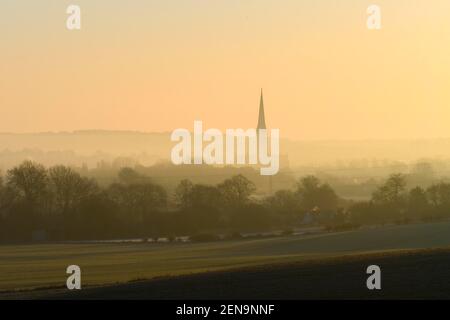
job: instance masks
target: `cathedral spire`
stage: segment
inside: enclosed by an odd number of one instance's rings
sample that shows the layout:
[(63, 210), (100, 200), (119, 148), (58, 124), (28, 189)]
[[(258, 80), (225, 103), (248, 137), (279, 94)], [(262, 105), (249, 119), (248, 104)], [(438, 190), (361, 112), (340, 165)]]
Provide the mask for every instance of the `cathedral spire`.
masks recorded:
[(264, 110), (263, 93), (261, 88), (260, 102), (259, 111), (258, 123), (257, 126), (257, 130), (262, 129), (266, 129), (265, 117)]

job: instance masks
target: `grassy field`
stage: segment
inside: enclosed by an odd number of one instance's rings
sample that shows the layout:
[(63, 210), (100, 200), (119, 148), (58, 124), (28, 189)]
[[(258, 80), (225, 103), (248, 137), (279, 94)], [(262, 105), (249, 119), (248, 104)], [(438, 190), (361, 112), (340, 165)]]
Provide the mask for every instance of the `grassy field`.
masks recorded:
[(388, 252), (405, 249), (414, 249), (444, 247), (450, 246), (450, 222), (441, 223), (395, 226), (338, 233), (306, 236), (298, 236), (197, 244), (56, 244), (34, 245), (8, 245), (0, 246), (0, 291), (20, 290), (47, 287), (60, 287), (65, 285), (66, 275), (65, 271), (67, 266), (73, 264), (79, 265), (82, 270), (82, 286), (119, 283), (141, 279), (149, 279), (162, 276), (171, 276), (277, 263), (290, 263), (317, 260), (349, 254), (357, 254), (381, 252)]
[[(175, 299), (182, 300), (190, 299), (195, 300), (251, 299), (256, 300), (292, 299), (296, 300), (317, 299), (450, 299), (450, 272), (448, 267), (450, 263), (450, 247), (443, 249), (420, 249), (387, 251), (376, 253), (343, 255), (339, 257), (280, 263), (237, 268), (230, 270), (214, 271), (112, 285), (100, 286), (71, 291), (66, 289), (36, 290), (10, 294), (8, 299), (67, 299), (71, 300), (82, 299), (142, 299), (165, 300)], [(381, 282), (381, 290), (368, 290), (366, 286), (366, 267), (372, 264), (379, 265), (382, 271)]]

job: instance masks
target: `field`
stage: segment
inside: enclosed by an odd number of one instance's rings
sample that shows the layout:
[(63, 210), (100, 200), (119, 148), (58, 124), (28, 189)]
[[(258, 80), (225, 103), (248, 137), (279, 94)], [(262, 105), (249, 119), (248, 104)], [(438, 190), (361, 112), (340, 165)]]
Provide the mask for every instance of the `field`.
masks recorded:
[[(82, 270), (82, 284), (84, 289), (79, 293), (91, 298), (95, 297), (116, 298), (123, 294), (127, 297), (158, 298), (187, 298), (204, 297), (210, 289), (208, 296), (217, 298), (234, 297), (239, 293), (241, 298), (302, 298), (318, 297), (359, 297), (369, 291), (365, 287), (365, 265), (379, 263), (386, 271), (385, 277), (390, 277), (391, 294), (396, 297), (403, 297), (393, 289), (405, 287), (404, 281), (431, 289), (434, 282), (437, 287), (425, 297), (444, 297), (449, 295), (446, 287), (439, 287), (448, 280), (445, 270), (450, 266), (449, 250), (450, 244), (450, 222), (396, 226), (328, 234), (194, 244), (62, 244), (0, 246), (0, 297), (42, 297), (56, 295), (65, 284), (67, 265), (78, 264)], [(192, 291), (203, 283), (217, 283), (217, 287)], [(302, 290), (281, 290), (290, 284)], [(425, 269), (429, 271), (429, 279), (424, 277)], [(421, 250), (430, 248), (445, 248), (440, 250)], [(391, 287), (397, 281), (402, 281), (395, 288)], [(340, 288), (334, 296), (332, 288)], [(89, 290), (90, 286), (104, 286)], [(246, 284), (253, 278), (252, 285)], [(155, 280), (133, 282), (147, 279)], [(42, 290), (27, 291), (37, 288)], [(422, 297), (419, 290), (417, 297)], [(130, 282), (124, 285), (116, 284)]]

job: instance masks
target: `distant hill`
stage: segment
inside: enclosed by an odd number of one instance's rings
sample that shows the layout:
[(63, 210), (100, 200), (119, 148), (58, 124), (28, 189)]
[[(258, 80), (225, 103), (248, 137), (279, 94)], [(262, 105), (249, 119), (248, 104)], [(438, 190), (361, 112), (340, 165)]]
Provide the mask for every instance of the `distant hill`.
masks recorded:
[[(126, 131), (84, 130), (86, 131), (27, 133), (0, 133), (0, 166), (4, 167), (7, 158), (28, 157), (44, 158), (50, 154), (60, 153), (62, 161), (75, 161), (76, 157), (95, 157), (96, 161), (102, 158), (112, 158), (121, 156), (132, 157), (141, 157), (147, 165), (162, 160), (169, 161), (171, 148), (174, 144), (170, 139), (170, 132), (157, 133)], [(371, 165), (385, 159), (393, 161), (413, 161), (423, 158), (450, 158), (450, 139), (400, 140), (322, 141), (298, 141), (287, 139), (281, 139), (281, 152), (286, 165), (288, 162), (291, 167), (303, 165), (335, 165), (341, 161), (346, 162), (357, 161)]]
[(24, 133), (19, 134), (11, 133), (0, 133), (0, 149), (8, 149), (14, 151), (25, 149), (39, 149), (43, 151), (68, 150), (72, 150), (79, 154), (91, 154), (97, 152), (104, 152), (118, 155), (125, 154), (132, 154), (145, 152), (162, 155), (166, 152), (170, 144), (169, 133), (149, 133), (129, 131), (114, 131), (92, 130), (84, 131), (60, 132)]

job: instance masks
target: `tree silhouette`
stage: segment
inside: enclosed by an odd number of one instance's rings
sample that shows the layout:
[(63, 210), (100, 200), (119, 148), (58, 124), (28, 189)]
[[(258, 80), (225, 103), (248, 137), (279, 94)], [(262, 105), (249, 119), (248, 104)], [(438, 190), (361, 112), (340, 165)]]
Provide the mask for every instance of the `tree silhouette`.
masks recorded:
[(242, 206), (248, 203), (250, 197), (256, 190), (255, 184), (242, 175), (236, 175), (231, 178), (226, 180), (218, 185), (218, 188), (221, 194), (225, 206), (233, 207), (237, 207)]

